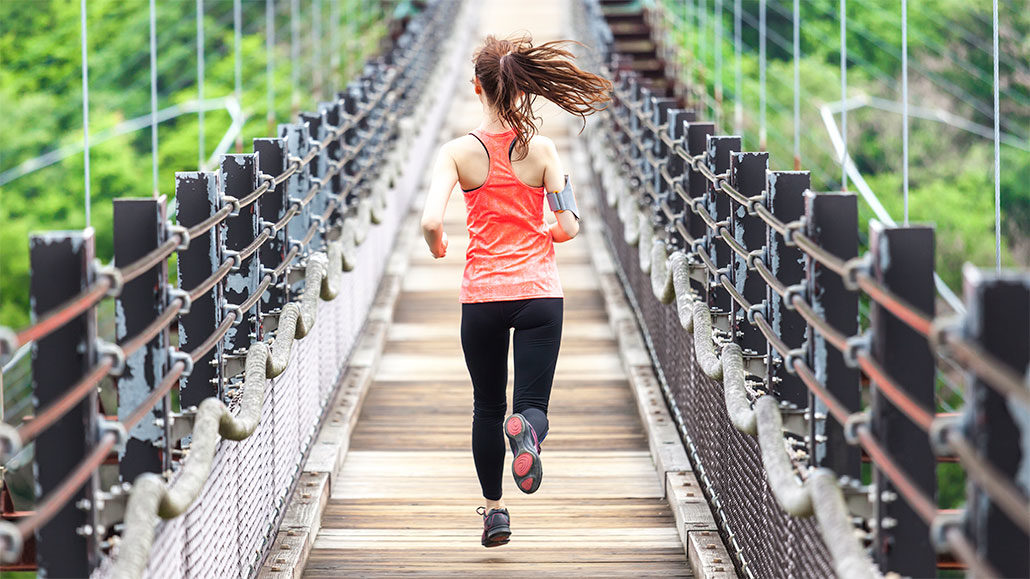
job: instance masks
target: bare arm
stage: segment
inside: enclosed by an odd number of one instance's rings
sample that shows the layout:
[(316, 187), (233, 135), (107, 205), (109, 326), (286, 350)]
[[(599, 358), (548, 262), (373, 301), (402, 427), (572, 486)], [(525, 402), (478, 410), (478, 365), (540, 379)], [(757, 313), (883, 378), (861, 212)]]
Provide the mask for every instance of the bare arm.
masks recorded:
[(448, 200), (458, 180), (457, 166), (446, 144), (439, 151), (433, 168), (429, 190), (426, 198), (421, 221), (421, 226), (424, 238), (434, 258), (440, 258), (445, 257), (448, 243), (446, 234), (443, 227), (443, 220)]
[[(556, 149), (552, 141), (548, 140), (545, 143), (545, 156), (544, 185), (546, 191), (551, 192), (561, 191), (565, 185), (565, 173)], [(552, 238), (555, 242), (564, 242), (573, 238), (579, 233), (579, 221), (570, 211), (558, 211), (553, 214), (555, 215), (557, 222), (549, 227)]]

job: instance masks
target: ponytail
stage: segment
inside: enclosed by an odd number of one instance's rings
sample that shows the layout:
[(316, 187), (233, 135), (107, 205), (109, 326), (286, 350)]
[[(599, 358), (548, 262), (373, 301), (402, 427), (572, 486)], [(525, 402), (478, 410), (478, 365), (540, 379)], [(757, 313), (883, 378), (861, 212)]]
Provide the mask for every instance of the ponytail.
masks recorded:
[(534, 48), (530, 36), (524, 36), (501, 40), (489, 35), (484, 44), (474, 55), (475, 74), (488, 100), (497, 110), (499, 118), (516, 132), (515, 153), (518, 159), (526, 158), (529, 140), (537, 133), (533, 104), (537, 96), (545, 98), (569, 113), (581, 118), (585, 124), (585, 117), (605, 108), (612, 89), (612, 83), (603, 77), (580, 69), (574, 63), (574, 55), (565, 47), (576, 42), (565, 40), (548, 42)]

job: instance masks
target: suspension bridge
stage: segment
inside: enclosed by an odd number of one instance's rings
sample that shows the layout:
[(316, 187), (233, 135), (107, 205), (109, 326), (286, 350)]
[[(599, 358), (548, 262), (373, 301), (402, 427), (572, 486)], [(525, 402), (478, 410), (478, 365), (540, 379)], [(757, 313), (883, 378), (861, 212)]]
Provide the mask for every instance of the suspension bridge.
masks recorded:
[[(623, 0), (432, 1), (377, 11), (390, 20), (390, 36), (343, 89), (252, 142), (253, 152), (227, 153), (242, 130), (240, 67), (234, 98), (180, 107), (190, 113), (233, 105), (233, 122), (213, 156), (199, 152), (200, 170), (175, 173), (175, 206), (161, 196), (114, 201), (114, 260), (98, 262), (94, 229), (34, 234), (29, 240), (33, 318), (28, 326), (1, 332), (5, 391), (20, 392), (14, 373), (25, 367), (24, 403), (0, 425), (5, 483), (18, 465), (29, 465), (36, 500), (21, 509), (5, 484), (0, 539), (3, 569), (56, 577), (283, 577), (507, 574), (548, 576), (817, 577), (935, 576), (957, 570), (975, 576), (1030, 576), (1027, 438), (1030, 434), (1030, 272), (966, 266), (961, 299), (935, 276), (935, 229), (885, 218), (861, 225), (858, 206), (876, 199), (848, 155), (846, 128), (833, 141), (846, 191), (817, 191), (800, 154), (801, 126), (796, 115), (793, 148), (765, 129), (765, 0), (757, 23), (762, 55), (759, 143), (728, 130), (720, 79), (710, 94), (704, 79), (704, 33), (690, 54), (675, 40), (691, 34), (666, 4)], [(467, 132), (480, 106), (468, 86), (471, 51), (482, 36), (531, 29), (536, 42), (568, 37), (582, 41), (581, 62), (614, 80), (613, 102), (583, 129), (545, 104), (539, 113), (576, 184), (584, 215), (582, 236), (556, 248), (565, 295), (565, 327), (555, 381), (544, 485), (535, 495), (507, 494), (513, 527), (512, 544), (488, 551), (479, 546), (478, 490), (469, 449), (471, 394), (458, 339), (458, 289), (465, 243), (463, 196), (455, 191), (445, 221), (453, 247), (445, 260), (432, 260), (417, 233), (428, 162), (439, 144)], [(938, 499), (939, 464), (958, 464), (967, 480), (963, 508), (944, 508)], [(311, 7), (313, 33), (334, 39), (315, 60), (339, 58), (338, 7)], [(937, 391), (943, 363), (963, 376), (961, 407), (940, 411)], [(114, 301), (113, 340), (104, 340), (97, 311)], [(267, 1), (269, 50), (274, 49), (276, 2)], [(235, 2), (235, 31), (254, 8)], [(35, 169), (31, 162), (1, 176), (5, 183)], [(158, 109), (152, 104), (155, 192)], [(965, 127), (1003, 141), (997, 108), (994, 131)], [(100, 398), (102, 383), (118, 392), (114, 406)], [(835, 111), (846, 126), (847, 90), (838, 107)]]

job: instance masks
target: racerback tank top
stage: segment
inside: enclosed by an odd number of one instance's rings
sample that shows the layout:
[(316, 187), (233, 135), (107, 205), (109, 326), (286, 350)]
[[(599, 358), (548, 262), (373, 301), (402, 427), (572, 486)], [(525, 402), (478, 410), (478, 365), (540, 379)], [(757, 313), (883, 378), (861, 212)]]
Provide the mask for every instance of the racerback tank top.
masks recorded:
[(464, 192), (469, 240), (459, 299), (462, 303), (501, 301), (546, 297), (563, 297), (556, 264), (553, 240), (544, 219), (544, 188), (527, 186), (515, 175), (510, 158), (516, 132), (492, 133), (476, 130), (470, 133), (482, 143), (488, 153), (489, 167), (486, 179), (480, 187)]

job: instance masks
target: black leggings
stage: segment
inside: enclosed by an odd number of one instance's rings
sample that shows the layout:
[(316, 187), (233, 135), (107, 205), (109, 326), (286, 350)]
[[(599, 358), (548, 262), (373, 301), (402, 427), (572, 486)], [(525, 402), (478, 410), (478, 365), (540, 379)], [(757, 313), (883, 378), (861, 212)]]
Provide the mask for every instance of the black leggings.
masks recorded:
[(520, 300), (462, 304), (461, 339), (465, 360), (473, 383), (474, 403), (472, 438), (473, 455), (484, 498), (498, 501), (502, 495), (501, 486), (506, 445), (502, 427), (506, 411), (507, 360), (510, 328), (514, 328), (514, 411), (523, 414), (542, 441), (549, 427), (546, 414), (560, 343), (563, 313), (563, 298), (536, 298)]

